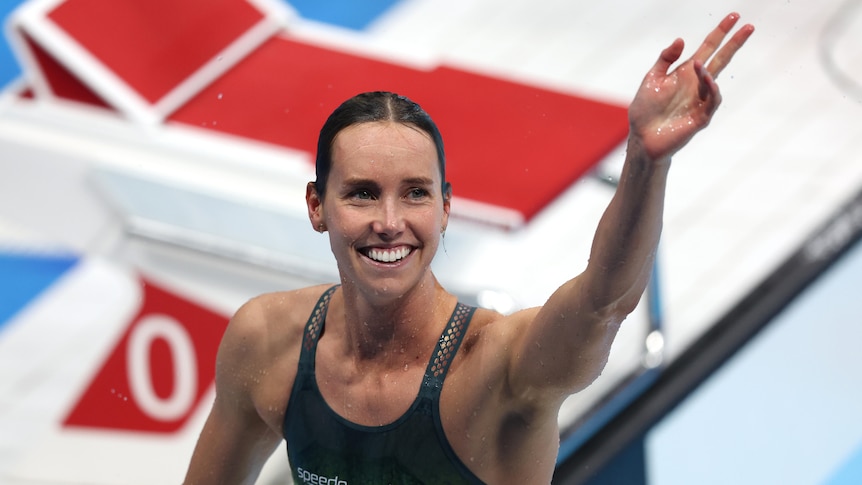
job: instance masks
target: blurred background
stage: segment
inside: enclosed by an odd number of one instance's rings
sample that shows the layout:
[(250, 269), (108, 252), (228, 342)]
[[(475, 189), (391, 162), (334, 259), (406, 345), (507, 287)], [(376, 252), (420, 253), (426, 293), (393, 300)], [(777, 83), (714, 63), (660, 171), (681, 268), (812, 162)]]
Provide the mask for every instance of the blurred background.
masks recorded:
[[(668, 190), (664, 231), (653, 281), (639, 308), (624, 324), (604, 373), (591, 387), (567, 400), (562, 412), (558, 483), (745, 483), (862, 484), (862, 356), (855, 347), (862, 339), (862, 254), (857, 243), (862, 226), (862, 1), (713, 1), (413, 0), (339, 1), (215, 0), (0, 0), (6, 30), (0, 51), (0, 484), (146, 484), (180, 482), (212, 398), (215, 351), (228, 317), (255, 294), (338, 280), (327, 238), (310, 229), (304, 206), (304, 185), (312, 179), (316, 132), (337, 103), (362, 90), (399, 91), (423, 105), (437, 121), (446, 140), (449, 176), (454, 184), (453, 219), (434, 265), (441, 282), (466, 302), (508, 312), (542, 303), (555, 288), (585, 267), (595, 225), (611, 195), (624, 153), (625, 107), (661, 50), (679, 36), (687, 41), (686, 57), (728, 12), (737, 11), (758, 30), (718, 80), (725, 100), (710, 127), (675, 157)], [(258, 483), (290, 483), (283, 448), (271, 460)]]

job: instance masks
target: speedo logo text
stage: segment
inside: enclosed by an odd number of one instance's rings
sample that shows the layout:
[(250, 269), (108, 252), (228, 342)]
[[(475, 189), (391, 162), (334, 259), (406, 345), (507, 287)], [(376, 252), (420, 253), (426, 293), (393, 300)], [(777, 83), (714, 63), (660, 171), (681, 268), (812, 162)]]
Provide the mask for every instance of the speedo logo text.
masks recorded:
[(348, 481), (339, 479), (338, 475), (333, 478), (313, 473), (300, 467), (296, 469), (298, 478), (305, 484), (316, 485), (348, 485)]

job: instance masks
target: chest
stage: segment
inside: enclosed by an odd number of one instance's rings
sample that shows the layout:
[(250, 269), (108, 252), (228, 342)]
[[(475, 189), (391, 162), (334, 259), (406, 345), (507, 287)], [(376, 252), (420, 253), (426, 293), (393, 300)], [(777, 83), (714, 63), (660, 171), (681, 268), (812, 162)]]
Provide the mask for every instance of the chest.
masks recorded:
[(415, 365), (376, 371), (359, 371), (347, 363), (319, 357), (317, 361), (315, 375), (316, 383), (325, 402), (335, 413), (349, 421), (366, 426), (381, 426), (394, 422), (408, 411), (419, 395), (424, 375), (424, 366)]

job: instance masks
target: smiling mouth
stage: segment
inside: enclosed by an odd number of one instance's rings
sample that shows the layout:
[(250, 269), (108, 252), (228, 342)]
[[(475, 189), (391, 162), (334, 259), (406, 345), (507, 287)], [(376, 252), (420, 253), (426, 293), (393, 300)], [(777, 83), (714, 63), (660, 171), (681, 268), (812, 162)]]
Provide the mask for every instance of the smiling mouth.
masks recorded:
[(401, 246), (403, 247), (385, 249), (375, 248), (364, 249), (362, 252), (368, 258), (376, 262), (385, 263), (392, 263), (397, 262), (407, 257), (412, 251), (411, 247)]

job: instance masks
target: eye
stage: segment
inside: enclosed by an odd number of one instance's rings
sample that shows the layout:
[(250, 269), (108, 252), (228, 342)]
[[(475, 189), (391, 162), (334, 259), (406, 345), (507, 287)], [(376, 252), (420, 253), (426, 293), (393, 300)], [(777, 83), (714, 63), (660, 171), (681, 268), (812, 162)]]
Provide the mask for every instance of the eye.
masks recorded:
[(424, 198), (428, 196), (428, 191), (422, 188), (414, 187), (409, 190), (408, 195), (409, 199), (420, 199)]
[(358, 189), (350, 193), (350, 197), (361, 200), (372, 200), (374, 197), (371, 191), (367, 189)]

